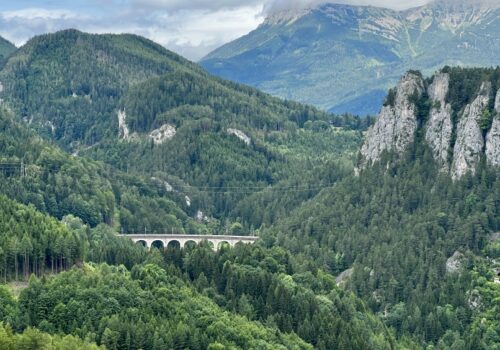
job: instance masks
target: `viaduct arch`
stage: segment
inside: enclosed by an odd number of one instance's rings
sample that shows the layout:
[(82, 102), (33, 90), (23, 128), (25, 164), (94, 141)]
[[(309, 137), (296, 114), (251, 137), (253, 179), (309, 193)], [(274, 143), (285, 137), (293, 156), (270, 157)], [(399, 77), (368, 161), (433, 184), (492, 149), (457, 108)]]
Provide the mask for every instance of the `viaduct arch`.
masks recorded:
[(119, 236), (129, 238), (136, 243), (144, 244), (149, 249), (153, 246), (161, 246), (165, 249), (172, 243), (178, 242), (181, 248), (185, 247), (186, 243), (191, 242), (198, 244), (203, 241), (207, 241), (212, 243), (214, 251), (218, 249), (222, 243), (226, 243), (233, 247), (238, 243), (252, 244), (259, 238), (256, 236), (245, 236), (223, 235), (199, 235), (177, 234), (123, 234)]

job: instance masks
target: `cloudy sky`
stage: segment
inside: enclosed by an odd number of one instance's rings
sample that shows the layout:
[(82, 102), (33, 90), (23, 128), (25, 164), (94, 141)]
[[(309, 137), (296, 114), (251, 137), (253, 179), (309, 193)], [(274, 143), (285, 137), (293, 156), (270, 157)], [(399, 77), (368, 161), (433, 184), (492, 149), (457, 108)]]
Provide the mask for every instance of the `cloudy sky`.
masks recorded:
[[(20, 46), (34, 35), (69, 28), (75, 28), (92, 33), (133, 33), (145, 36), (190, 59), (197, 60), (212, 50), (229, 41), (239, 37), (256, 28), (264, 19), (267, 13), (284, 8), (297, 8), (324, 1), (316, 0), (0, 0), (0, 35)], [(334, 0), (333, 2), (381, 6), (402, 9), (423, 4), (428, 0)]]

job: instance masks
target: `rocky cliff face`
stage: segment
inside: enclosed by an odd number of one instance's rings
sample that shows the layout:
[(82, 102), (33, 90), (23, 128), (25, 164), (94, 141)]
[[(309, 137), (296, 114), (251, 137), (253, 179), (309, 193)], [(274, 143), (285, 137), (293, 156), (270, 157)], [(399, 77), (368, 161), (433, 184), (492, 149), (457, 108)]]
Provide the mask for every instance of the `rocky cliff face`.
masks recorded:
[(500, 104), (500, 90), (498, 90), (496, 95), (495, 104), (495, 110), (496, 114), (493, 119), (492, 126), (486, 137), (486, 151), (485, 151), (488, 163), (494, 166), (500, 166)]
[[(396, 89), (396, 94), (392, 104), (383, 107), (376, 123), (368, 130), (365, 141), (361, 149), (362, 165), (365, 166), (380, 159), (382, 151), (393, 151), (397, 153), (403, 153), (415, 140), (415, 134), (418, 128), (422, 128), (425, 141), (430, 147), (437, 162), (445, 172), (449, 172), (453, 179), (458, 179), (468, 172), (474, 172), (482, 156), (485, 156), (488, 163), (494, 166), (500, 166), (500, 89), (494, 94), (492, 82), (488, 80), (478, 83), (479, 88), (475, 94), (462, 99), (469, 102), (454, 111), (450, 102), (451, 77), (449, 73), (441, 72), (433, 76), (432, 83), (428, 84), (417, 74), (407, 73), (401, 80)], [(424, 98), (424, 91), (428, 96), (427, 105), (430, 106), (428, 114), (421, 124), (417, 119), (417, 107), (415, 103), (416, 97)], [(494, 110), (490, 111), (492, 101), (495, 96)], [(485, 115), (492, 117), (489, 122)], [(453, 83), (457, 85), (456, 78)]]
[(457, 136), (453, 154), (454, 154), (453, 161), (451, 167), (451, 174), (454, 179), (461, 178), (467, 171), (474, 170), (480, 159), (481, 153), (484, 146), (484, 142), (481, 129), (479, 123), (483, 110), (488, 106), (491, 84), (487, 82), (482, 84), (479, 94), (471, 104), (467, 105), (457, 127)]
[(413, 140), (413, 136), (417, 127), (417, 122), (415, 114), (415, 104), (410, 100), (410, 96), (416, 93), (420, 96), (424, 90), (422, 77), (408, 72), (401, 80), (396, 89), (396, 94), (393, 103), (383, 107), (378, 120), (374, 126), (368, 131), (365, 143), (362, 147), (361, 152), (367, 162), (378, 160), (383, 151), (391, 151), (402, 152)]
[(429, 86), (428, 91), (429, 97), (432, 101), (432, 105), (426, 130), (425, 137), (426, 140), (432, 149), (435, 158), (446, 171), (448, 167), (447, 161), (452, 133), (452, 112), (451, 105), (445, 101), (449, 88), (450, 74), (442, 73), (435, 76), (433, 83)]

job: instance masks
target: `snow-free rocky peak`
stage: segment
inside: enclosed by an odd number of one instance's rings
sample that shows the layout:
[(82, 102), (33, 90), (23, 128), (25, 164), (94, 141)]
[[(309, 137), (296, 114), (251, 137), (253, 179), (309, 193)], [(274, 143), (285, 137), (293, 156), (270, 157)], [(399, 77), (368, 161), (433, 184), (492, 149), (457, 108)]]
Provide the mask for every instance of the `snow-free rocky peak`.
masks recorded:
[(367, 162), (378, 160), (383, 152), (393, 150), (397, 152), (402, 152), (413, 140), (413, 136), (417, 126), (417, 122), (415, 114), (415, 106), (410, 97), (416, 93), (421, 96), (423, 89), (423, 81), (421, 76), (411, 72), (404, 75), (397, 87), (393, 101), (384, 106), (376, 123), (368, 130), (366, 138), (361, 150), (363, 157)]
[(434, 78), (433, 82), (428, 89), (428, 94), (432, 104), (425, 133), (425, 138), (432, 150), (435, 158), (444, 169), (447, 170), (448, 151), (452, 135), (452, 112), (451, 105), (445, 101), (449, 88), (449, 74), (445, 73), (439, 73)]
[(495, 111), (496, 113), (493, 119), (491, 128), (486, 137), (486, 148), (485, 152), (486, 154), (487, 160), (491, 165), (496, 166), (500, 166), (500, 151), (499, 153), (500, 145), (500, 88), (497, 92), (495, 102)]
[(474, 169), (479, 162), (484, 143), (482, 132), (480, 125), (480, 119), (484, 110), (488, 105), (491, 86), (490, 82), (483, 82), (478, 95), (474, 101), (466, 106), (458, 124), (456, 142), (454, 148), (454, 154), (451, 169), (451, 174), (454, 179), (459, 178), (469, 171)]
[(396, 84), (400, 76), (410, 69), (417, 69), (428, 75), (447, 65), (451, 66), (490, 67), (498, 64), (500, 55), (500, 0), (443, 0), (429, 3), (420, 7), (399, 11), (386, 8), (329, 3), (318, 1), (313, 2), (314, 6), (290, 8), (290, 1), (286, 9), (271, 11), (262, 25), (246, 35), (217, 49), (202, 59), (201, 64), (211, 72), (224, 78), (254, 86), (278, 96), (313, 105), (336, 113), (367, 114), (374, 115), (380, 111), (385, 91)]
[[(452, 80), (449, 73), (443, 71), (438, 73), (428, 82), (424, 81), (419, 74), (409, 73), (403, 76), (395, 91), (390, 93), (376, 123), (367, 132), (364, 144), (361, 149), (362, 161), (362, 166), (366, 166), (375, 161), (380, 160), (382, 152), (389, 150), (401, 155), (416, 140), (415, 136), (418, 128), (422, 128), (425, 141), (432, 151), (434, 157), (443, 171), (449, 172), (453, 179), (458, 179), (469, 172), (474, 172), (484, 155), (489, 165), (500, 166), (500, 89), (495, 91), (492, 82), (488, 80), (480, 82), (477, 91), (471, 96), (462, 96), (467, 102), (458, 110), (453, 112), (449, 97)], [(426, 99), (426, 103), (429, 107), (428, 115), (422, 120), (418, 120), (416, 102), (420, 99)]]

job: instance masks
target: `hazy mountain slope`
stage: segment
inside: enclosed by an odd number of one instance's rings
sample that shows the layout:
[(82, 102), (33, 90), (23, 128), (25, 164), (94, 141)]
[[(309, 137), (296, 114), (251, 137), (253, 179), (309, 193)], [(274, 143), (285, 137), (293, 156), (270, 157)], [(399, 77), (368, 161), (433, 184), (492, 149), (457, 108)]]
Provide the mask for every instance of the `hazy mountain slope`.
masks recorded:
[(456, 65), (490, 66), (497, 64), (500, 53), (500, 10), (498, 2), (482, 0), (478, 1), (438, 1), (425, 6), (400, 12), (382, 8), (328, 4), (294, 13), (286, 12), (273, 14), (257, 29), (245, 36), (221, 47), (204, 58), (200, 63), (209, 71), (222, 77), (252, 85), (276, 95), (315, 105), (333, 111), (365, 114), (378, 112), (383, 101), (383, 92), (396, 83), (400, 76), (408, 69), (419, 69), (428, 74), (447, 64)]

